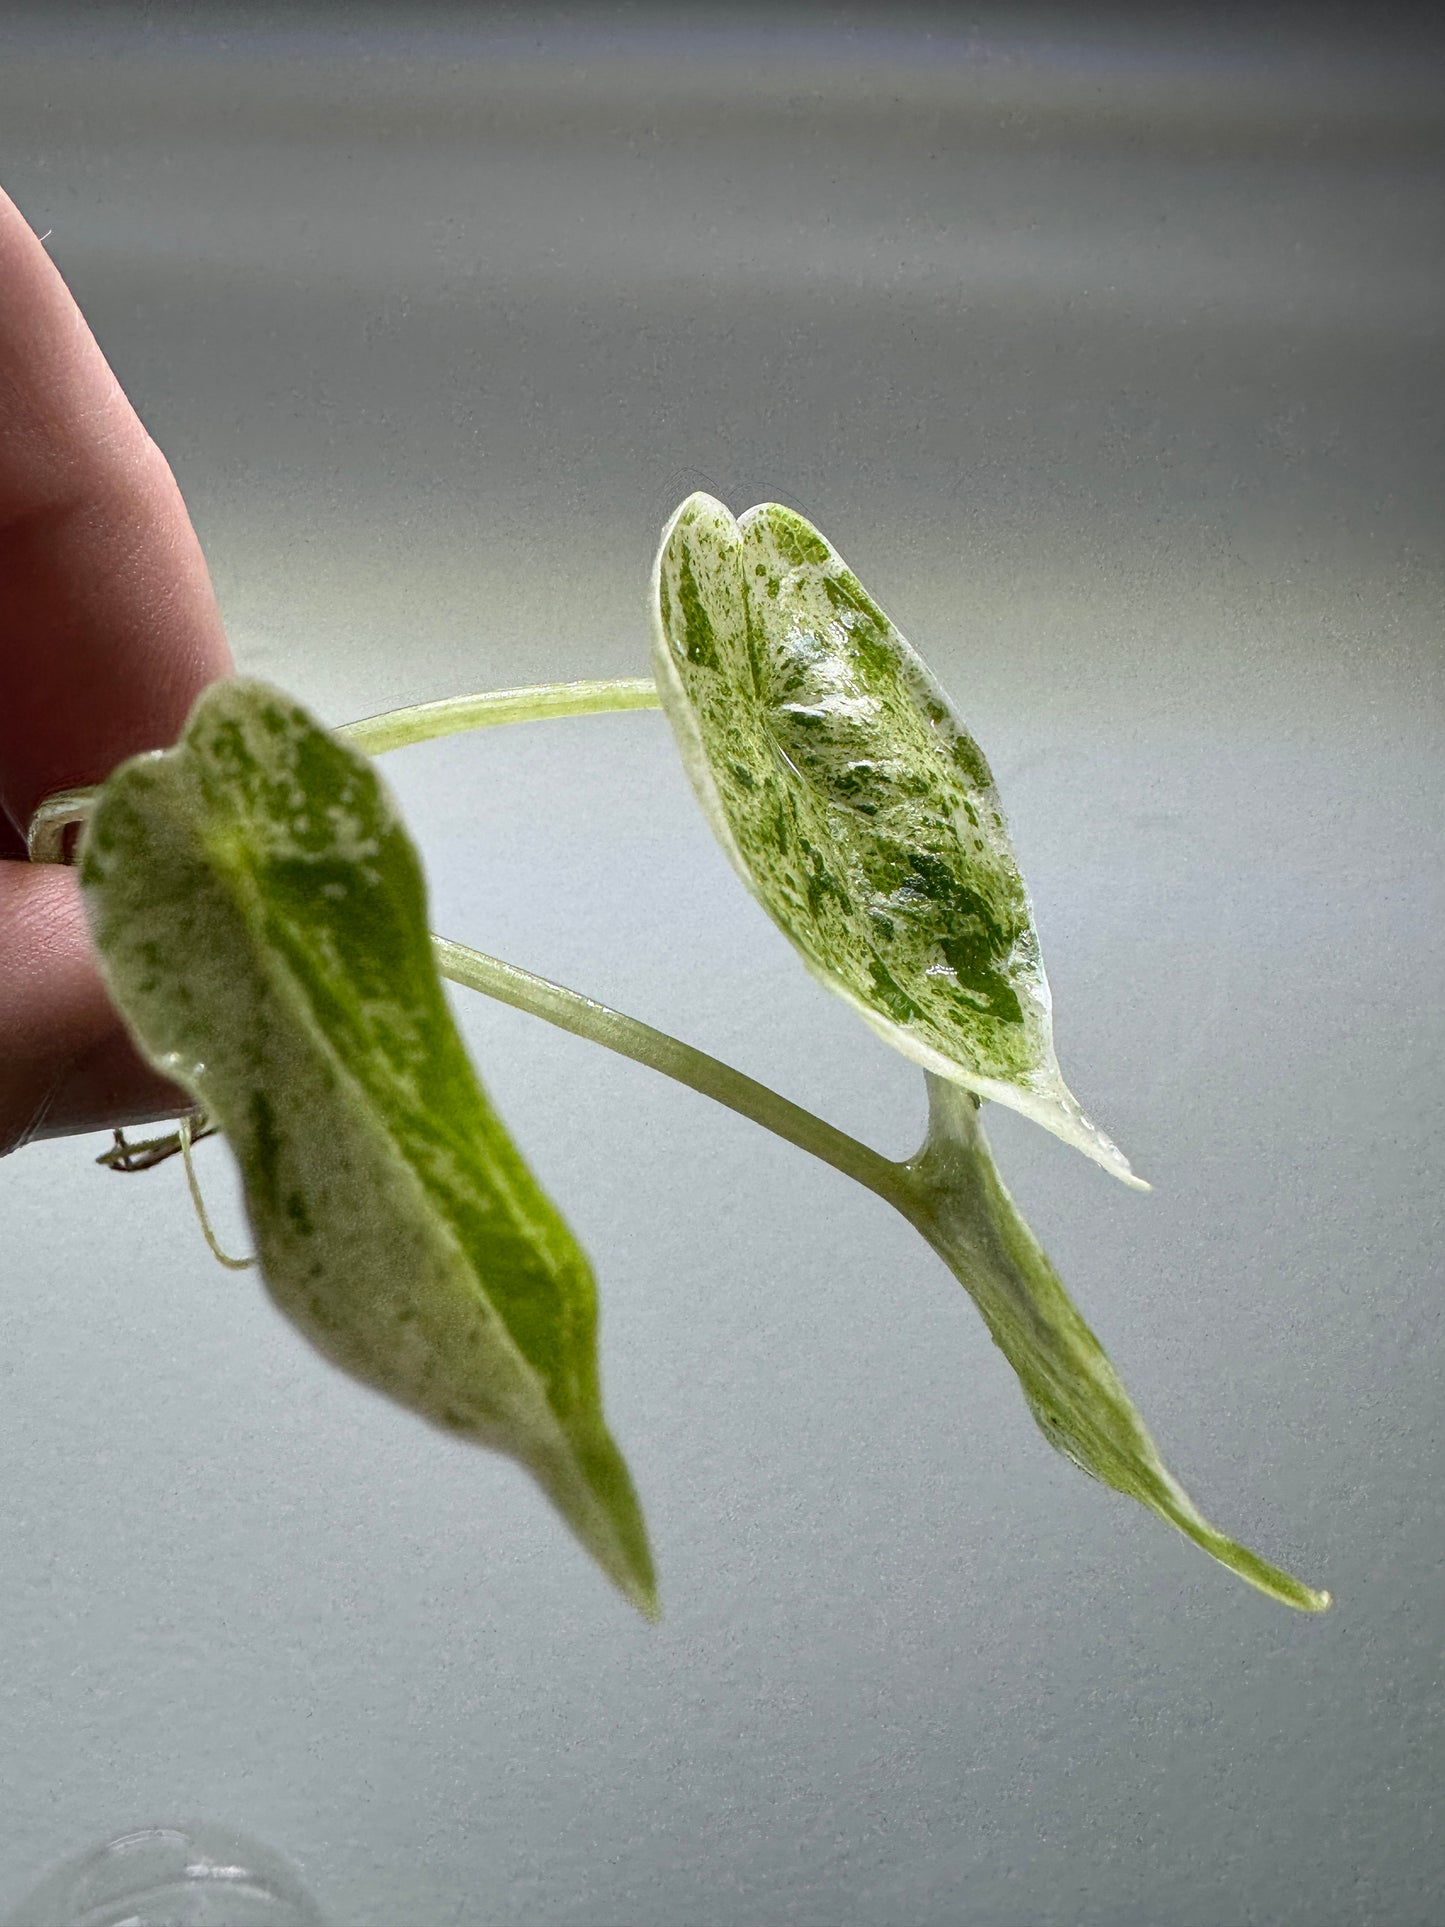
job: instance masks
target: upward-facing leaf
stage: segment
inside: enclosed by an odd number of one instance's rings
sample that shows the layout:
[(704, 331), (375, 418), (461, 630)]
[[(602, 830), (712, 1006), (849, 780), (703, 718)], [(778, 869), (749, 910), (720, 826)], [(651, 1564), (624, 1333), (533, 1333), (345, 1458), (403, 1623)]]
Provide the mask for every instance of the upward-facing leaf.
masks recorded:
[(854, 1006), (886, 1040), (925, 1068), (1031, 1117), (1132, 1185), (1139, 1185), (1122, 1153), (1086, 1116), (1061, 1077), (1053, 1049), (1050, 998), (1029, 902), (986, 760), (923, 663), (816, 528), (785, 507), (764, 503), (736, 521), (718, 501), (697, 493), (680, 507), (664, 535), (654, 576), (656, 681), (691, 780), (716, 833), (742, 878), (822, 982)]
[(655, 1612), (654, 1579), (641, 1515), (625, 1465), (603, 1421), (596, 1365), (596, 1292), (586, 1259), (491, 1110), (457, 1035), (431, 958), (420, 864), (385, 790), (367, 761), (266, 685), (236, 681), (215, 685), (200, 702), (177, 749), (125, 763), (105, 784), (84, 842), (81, 876), (111, 994), (151, 1061), (195, 1095), (235, 1149), (265, 1281), (278, 1307), (338, 1366), (448, 1430), (514, 1456), (537, 1479), (583, 1544), (643, 1612)]

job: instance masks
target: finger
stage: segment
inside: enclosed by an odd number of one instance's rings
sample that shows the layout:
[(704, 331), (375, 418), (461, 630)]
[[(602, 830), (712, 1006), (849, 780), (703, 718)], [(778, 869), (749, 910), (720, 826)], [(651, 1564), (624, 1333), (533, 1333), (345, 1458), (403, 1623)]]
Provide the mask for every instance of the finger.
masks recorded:
[[(199, 689), (232, 668), (204, 561), (170, 471), (126, 400), (49, 258), (11, 203), (0, 193), (0, 796), (7, 854), (39, 801), (56, 790), (100, 781), (126, 755), (173, 742)], [(73, 876), (0, 861), (0, 1153), (35, 1135), (173, 1112), (186, 1102), (137, 1060), (95, 974)]]
[(110, 1004), (92, 961), (74, 873), (58, 867), (0, 863), (0, 929), (4, 930), (5, 969), (0, 970), (0, 1037), (3, 1041), (3, 1072), (0, 1076), (0, 1154), (33, 1139), (177, 1114), (192, 1101), (138, 1059)]
[(0, 794), (14, 827), (22, 831), (37, 803), (57, 789), (99, 781), (127, 754), (173, 742), (200, 687), (229, 670), (230, 660), (203, 557), (169, 468), (128, 403), (51, 261), (13, 205), (0, 194)]

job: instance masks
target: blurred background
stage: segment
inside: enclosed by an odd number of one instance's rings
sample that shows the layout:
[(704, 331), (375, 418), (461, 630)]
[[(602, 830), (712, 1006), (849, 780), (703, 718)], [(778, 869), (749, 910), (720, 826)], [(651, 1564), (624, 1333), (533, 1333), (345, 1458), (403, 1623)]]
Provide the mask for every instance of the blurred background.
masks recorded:
[[(647, 670), (646, 578), (659, 527), (685, 493), (790, 501), (820, 525), (944, 679), (994, 764), (1037, 905), (1065, 1075), (1156, 1188), (1139, 1198), (1014, 1116), (988, 1114), (1000, 1166), (1186, 1483), (1220, 1524), (1336, 1595), (1323, 1620), (1293, 1618), (1046, 1451), (969, 1304), (907, 1227), (833, 1173), (648, 1073), (477, 999), (457, 1005), (491, 1092), (597, 1263), (609, 1413), (649, 1509), (667, 1619), (636, 1625), (513, 1467), (434, 1435), (329, 1371), (242, 1278), (210, 1264), (175, 1168), (127, 1180), (92, 1168), (90, 1141), (34, 1146), (0, 1168), (0, 1916), (54, 1862), (121, 1827), (192, 1814), (252, 1830), (295, 1861), (337, 1927), (783, 1927), (1208, 1927), (1426, 1923), (1441, 1911), (1440, 1007), (1445, 66), (1419, 18), (1338, 10), (265, 8), (32, 6), (0, 10), (0, 178), (48, 244), (191, 502), (243, 668), (282, 681), (334, 722), (470, 688)], [(655, 714), (560, 721), (402, 751), (385, 766), (428, 858), (436, 927), (688, 1036), (897, 1156), (922, 1132), (920, 1079), (812, 984), (713, 848)], [(245, 1246), (223, 1150), (199, 1158), (230, 1242)]]

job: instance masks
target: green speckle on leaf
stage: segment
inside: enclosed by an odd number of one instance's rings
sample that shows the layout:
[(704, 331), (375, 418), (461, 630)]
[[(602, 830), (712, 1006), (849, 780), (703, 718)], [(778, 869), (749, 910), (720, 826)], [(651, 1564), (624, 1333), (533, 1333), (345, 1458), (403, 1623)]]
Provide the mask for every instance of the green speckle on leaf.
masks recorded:
[(741, 877), (822, 982), (853, 1005), (890, 1043), (927, 1069), (1024, 1113), (1129, 1182), (1138, 1184), (1119, 1149), (1087, 1118), (1062, 1079), (1054, 1053), (1050, 1000), (1031, 909), (986, 760), (923, 663), (817, 530), (791, 510), (765, 503), (736, 521), (719, 502), (694, 494), (677, 512), (664, 535), (654, 577), (656, 681), (695, 790)]

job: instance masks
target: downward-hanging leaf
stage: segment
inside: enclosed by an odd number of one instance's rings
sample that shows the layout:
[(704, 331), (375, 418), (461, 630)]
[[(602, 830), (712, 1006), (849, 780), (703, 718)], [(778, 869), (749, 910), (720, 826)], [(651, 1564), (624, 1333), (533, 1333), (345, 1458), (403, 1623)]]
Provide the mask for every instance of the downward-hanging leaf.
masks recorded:
[(151, 1061), (196, 1096), (235, 1150), (265, 1281), (278, 1307), (338, 1366), (448, 1430), (514, 1456), (536, 1478), (588, 1551), (645, 1614), (657, 1609), (647, 1537), (630, 1478), (603, 1419), (596, 1366), (596, 1292), (586, 1259), (490, 1108), (457, 1035), (431, 958), (420, 863), (372, 766), (278, 691), (234, 680), (206, 693), (177, 749), (126, 763), (106, 782), (84, 842), (81, 876), (111, 994)]
[(923, 1150), (909, 1166), (902, 1207), (970, 1294), (1017, 1377), (1036, 1422), (1050, 1443), (1086, 1472), (1151, 1509), (1223, 1564), (1268, 1596), (1301, 1610), (1318, 1612), (1329, 1604), (1329, 1594), (1310, 1588), (1222, 1533), (1203, 1516), (1168, 1468), (1105, 1352), (1072, 1301), (997, 1174), (978, 1116), (976, 1100), (955, 1083), (929, 1078), (930, 1128)]
[(887, 1041), (925, 1068), (1024, 1113), (1134, 1186), (1139, 1184), (1120, 1150), (1088, 1119), (1064, 1083), (1053, 1051), (1050, 998), (1029, 902), (987, 762), (928, 670), (819, 532), (786, 507), (764, 503), (736, 521), (718, 501), (697, 493), (681, 506), (664, 534), (654, 578), (656, 680), (692, 782), (718, 837), (744, 881), (822, 982), (854, 1006)]

